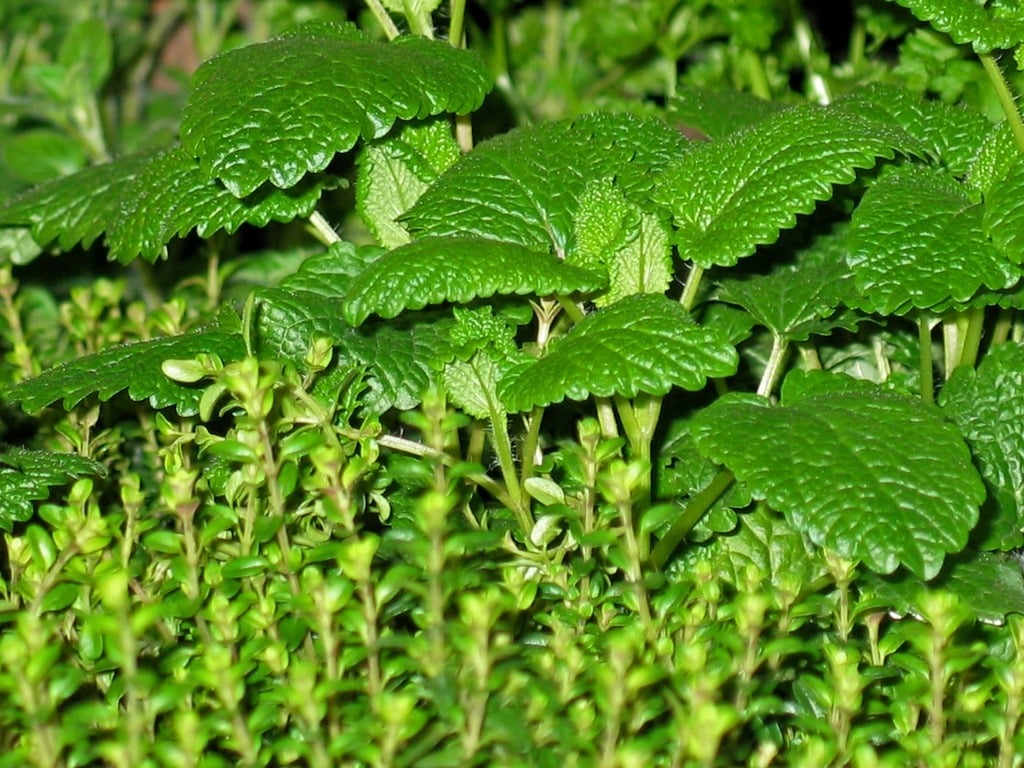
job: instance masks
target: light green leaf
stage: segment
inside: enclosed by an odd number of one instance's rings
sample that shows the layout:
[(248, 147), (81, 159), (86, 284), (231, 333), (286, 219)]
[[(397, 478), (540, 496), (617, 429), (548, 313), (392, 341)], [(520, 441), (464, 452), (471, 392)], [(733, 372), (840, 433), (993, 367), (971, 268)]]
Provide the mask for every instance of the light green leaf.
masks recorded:
[(1020, 150), (1017, 146), (1008, 123), (1004, 122), (992, 129), (981, 146), (972, 164), (966, 180), (973, 188), (979, 190), (985, 198), (990, 192), (1005, 176), (1007, 172), (1020, 157)]
[(966, 367), (957, 368), (940, 393), (940, 405), (960, 428), (978, 463), (989, 490), (990, 504), (983, 509), (986, 538), (981, 548), (1002, 550), (1021, 546), (1024, 526), (1024, 346), (1016, 343), (1004, 343), (991, 348), (977, 370)]
[(492, 355), (485, 351), (478, 351), (468, 360), (455, 360), (445, 365), (442, 372), (442, 380), (452, 404), (477, 419), (488, 419), (494, 414), (501, 414), (505, 411), (496, 394), (497, 385), (504, 368)]
[(980, 3), (973, 0), (892, 0), (911, 11), (917, 18), (930, 24), (936, 29), (949, 35), (957, 44), (970, 43), (978, 53), (985, 53), (998, 49), (1016, 48), (1024, 39), (1024, 10), (1015, 3)]
[(941, 312), (953, 307), (967, 304), (984, 288), (999, 290), (1011, 287), (1018, 281), (1020, 274), (989, 240), (984, 231), (982, 205), (967, 197), (963, 188), (942, 172), (910, 166), (886, 175), (871, 186), (853, 215), (847, 259), (862, 297), (857, 305), (864, 310), (885, 315), (905, 313), (915, 309)]
[(983, 220), (982, 224), (985, 231), (1007, 259), (1018, 265), (1024, 263), (1024, 158), (1018, 152), (1007, 166), (1000, 180), (990, 190), (985, 200)]
[(180, 415), (191, 415), (197, 413), (202, 390), (182, 385), (165, 376), (161, 367), (164, 361), (171, 359), (192, 359), (201, 353), (216, 354), (226, 363), (243, 358), (245, 349), (237, 316), (229, 310), (224, 310), (214, 323), (179, 336), (159, 338), (110, 348), (66, 362), (8, 388), (4, 393), (5, 399), (21, 403), (25, 411), (32, 412), (60, 400), (66, 410), (72, 408), (88, 396), (95, 393), (104, 402), (125, 389), (133, 401), (147, 399), (153, 408), (175, 407)]
[(670, 103), (671, 113), (685, 124), (688, 128), (695, 129), (711, 139), (720, 139), (733, 132), (756, 123), (786, 107), (784, 103), (768, 101), (747, 93), (733, 90), (718, 90), (682, 86)]
[(27, 183), (36, 184), (71, 174), (80, 170), (86, 165), (86, 155), (80, 144), (66, 134), (49, 128), (35, 128), (16, 133), (4, 142), (3, 157), (8, 167), (14, 174)]
[(124, 197), (118, 213), (110, 223), (107, 238), (113, 256), (124, 264), (139, 256), (151, 262), (160, 256), (165, 245), (176, 236), (183, 236), (194, 228), (201, 237), (207, 237), (222, 229), (233, 234), (244, 222), (262, 227), (272, 220), (284, 222), (311, 214), (324, 188), (332, 184), (332, 179), (323, 177), (305, 180), (288, 190), (265, 187), (240, 200), (217, 182), (204, 178), (196, 162), (178, 146), (157, 153), (123, 191)]
[(943, 419), (939, 411), (916, 399), (889, 392), (871, 384), (823, 372), (791, 372), (783, 387), (783, 406), (725, 397), (697, 414), (692, 433), (699, 449), (711, 459), (726, 466), (753, 494), (784, 514), (795, 529), (806, 534), (818, 546), (827, 547), (848, 560), (862, 562), (879, 573), (892, 573), (901, 563), (926, 580), (938, 573), (946, 554), (963, 550), (986, 494), (958, 429)]
[(674, 386), (696, 391), (702, 389), (708, 377), (726, 377), (737, 371), (738, 359), (735, 349), (711, 330), (697, 325), (678, 303), (660, 295), (639, 295), (627, 298), (588, 316), (550, 349), (544, 358), (513, 368), (499, 383), (498, 394), (510, 412), (520, 412), (568, 399), (583, 400), (591, 396), (606, 397), (617, 395), (632, 398), (641, 393), (663, 396)]
[(920, 151), (916, 141), (899, 129), (834, 108), (806, 104), (783, 110), (749, 127), (712, 142), (700, 144), (674, 162), (657, 180), (656, 198), (673, 213), (679, 257), (706, 268), (714, 265), (731, 266), (754, 251), (758, 245), (775, 242), (781, 229), (794, 227), (797, 215), (811, 212), (817, 202), (831, 198), (833, 185), (853, 182), (858, 168), (871, 168), (879, 157), (892, 158), (896, 151)]
[(110, 75), (113, 62), (113, 49), (114, 45), (108, 24), (103, 18), (89, 17), (76, 22), (70, 29), (62, 42), (57, 61), (68, 72), (71, 87), (69, 96), (81, 98), (98, 91)]
[(28, 450), (16, 447), (0, 449), (0, 530), (11, 532), (14, 523), (28, 521), (35, 512), (33, 502), (46, 499), (52, 488), (67, 485), (76, 478), (88, 475), (103, 477), (107, 476), (107, 469), (96, 461), (72, 454)]
[(268, 180), (280, 189), (294, 186), (306, 173), (323, 171), (336, 153), (350, 150), (360, 138), (373, 139), (385, 135), (397, 120), (421, 119), (445, 112), (464, 114), (477, 109), (493, 83), (481, 61), (472, 53), (452, 47), (445, 42), (405, 37), (390, 43), (373, 42), (349, 25), (309, 24), (289, 35), (230, 51), (205, 62), (193, 77), (193, 90), (183, 113), (181, 135), (184, 148), (198, 158), (203, 175), (220, 179), (233, 194), (244, 198)]
[(565, 264), (553, 256), (517, 245), (472, 237), (428, 237), (394, 249), (372, 264), (352, 282), (345, 294), (344, 317), (353, 325), (360, 325), (371, 313), (389, 319), (406, 310), (449, 301), (463, 303), (497, 294), (538, 295), (590, 293), (602, 290), (606, 283), (603, 276)]
[(460, 157), (459, 149), (452, 135), (451, 127), (446, 121), (436, 120), (421, 124), (408, 124), (384, 138), (366, 145), (360, 154), (356, 188), (357, 208), (364, 222), (382, 246), (392, 248), (405, 244), (411, 239), (405, 225), (399, 220), (418, 199), (424, 190)]
[(614, 177), (626, 199), (641, 199), (651, 187), (653, 176), (667, 165), (668, 161), (690, 146), (678, 131), (660, 121), (627, 115), (596, 113), (571, 121), (547, 123), (516, 129), (479, 145), (449, 170), (422, 195), (405, 220), (411, 232), (436, 235), (473, 235), (515, 243), (566, 255), (580, 198), (590, 180)]

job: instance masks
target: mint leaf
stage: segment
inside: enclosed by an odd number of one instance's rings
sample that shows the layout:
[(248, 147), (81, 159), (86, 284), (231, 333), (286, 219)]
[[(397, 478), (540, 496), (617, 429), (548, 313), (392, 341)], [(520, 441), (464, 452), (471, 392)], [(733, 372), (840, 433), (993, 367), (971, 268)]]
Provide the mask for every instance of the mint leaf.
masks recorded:
[(183, 236), (195, 227), (200, 236), (205, 238), (222, 229), (232, 234), (244, 223), (263, 227), (271, 221), (284, 222), (311, 214), (324, 188), (333, 182), (327, 178), (309, 179), (287, 190), (264, 187), (241, 199), (234, 196), (220, 184), (203, 177), (196, 162), (178, 146), (158, 153), (123, 191), (123, 202), (109, 226), (108, 239), (112, 256), (125, 264), (140, 256), (151, 262), (161, 255), (164, 246), (176, 236)]
[(14, 523), (28, 520), (34, 515), (34, 506), (32, 502), (46, 499), (49, 495), (51, 488), (65, 485), (77, 478), (87, 475), (105, 477), (108, 471), (102, 464), (77, 455), (44, 451), (34, 451), (16, 447), (0, 448), (0, 529), (11, 533)]
[(1016, 163), (1020, 156), (1020, 151), (1015, 142), (1010, 126), (1005, 121), (992, 129), (982, 144), (971, 166), (967, 179), (972, 188), (979, 190), (983, 196), (987, 196), (990, 192), (1005, 176), (1008, 170)]
[(1004, 343), (991, 348), (977, 370), (962, 366), (955, 370), (940, 394), (940, 404), (961, 430), (975, 457), (988, 488), (991, 503), (982, 511), (990, 515), (984, 521), (988, 534), (981, 546), (987, 549), (1008, 549), (1023, 544), (1021, 531), (1024, 526), (1024, 346), (1016, 343)]
[(0, 208), (0, 224), (29, 225), (36, 242), (44, 246), (56, 242), (62, 250), (67, 251), (79, 244), (88, 248), (118, 215), (127, 190), (149, 162), (152, 154), (145, 153), (122, 157), (111, 162), (90, 167), (73, 174), (45, 182), (19, 195)]
[(630, 115), (597, 113), (572, 120), (519, 128), (480, 144), (463, 158), (423, 194), (404, 220), (412, 232), (435, 235), (474, 235), (545, 250), (564, 256), (571, 237), (579, 199), (591, 179), (615, 178), (621, 191), (629, 199), (641, 198), (651, 186), (653, 175), (665, 167), (670, 159), (690, 146), (679, 132), (658, 120), (638, 118)]
[(411, 239), (405, 225), (400, 219), (439, 175), (458, 160), (460, 154), (448, 122), (437, 120), (422, 124), (406, 124), (398, 131), (384, 138), (366, 145), (360, 153), (356, 190), (357, 208), (364, 222), (381, 245), (390, 248), (405, 244)]
[(696, 415), (692, 433), (699, 449), (711, 459), (729, 468), (757, 499), (763, 499), (786, 516), (795, 529), (806, 533), (816, 545), (830, 548), (846, 559), (862, 562), (880, 573), (892, 573), (901, 563), (926, 580), (937, 574), (947, 553), (962, 551), (976, 522), (985, 493), (959, 431), (919, 400), (891, 393), (871, 384), (825, 373), (793, 371), (783, 385), (783, 406), (725, 397)]
[(513, 244), (472, 237), (427, 237), (392, 250), (373, 263), (353, 281), (346, 291), (343, 312), (349, 323), (359, 326), (371, 313), (390, 319), (404, 311), (449, 301), (463, 303), (497, 294), (538, 295), (590, 293), (604, 289), (606, 282), (604, 276), (565, 264), (553, 256)]
[(996, 3), (992, 4), (975, 2), (971, 0), (893, 0), (912, 12), (914, 16), (946, 34), (957, 44), (970, 43), (977, 53), (986, 53), (996, 49), (1012, 49), (1024, 41), (1024, 12), (1019, 6)]
[(1021, 275), (989, 240), (984, 231), (982, 206), (969, 198), (958, 184), (943, 173), (915, 166), (908, 166), (886, 175), (872, 185), (853, 214), (849, 245), (848, 262), (853, 271), (857, 287), (862, 296), (857, 306), (867, 311), (882, 314), (903, 314), (915, 309), (939, 312), (970, 302), (981, 289), (1002, 290), (1014, 285)]
[(178, 383), (165, 376), (161, 368), (164, 361), (171, 359), (192, 359), (201, 353), (217, 354), (225, 363), (240, 359), (245, 353), (238, 317), (226, 309), (215, 321), (204, 327), (179, 336), (159, 338), (111, 348), (66, 362), (8, 388), (4, 394), (7, 400), (19, 402), (26, 411), (32, 412), (60, 400), (66, 410), (72, 408), (94, 392), (104, 402), (125, 389), (133, 401), (147, 399), (153, 408), (175, 407), (180, 415), (197, 414), (202, 391)]
[(699, 144), (675, 161), (657, 180), (656, 198), (673, 213), (679, 256), (702, 267), (731, 266), (763, 244), (775, 242), (781, 229), (794, 227), (797, 214), (811, 212), (817, 202), (831, 198), (833, 185), (853, 182), (858, 168), (871, 168), (879, 157), (893, 158), (896, 151), (919, 151), (918, 143), (899, 129), (834, 108), (806, 104), (786, 109), (717, 141)]
[(306, 173), (323, 171), (336, 153), (350, 150), (360, 138), (373, 139), (385, 135), (397, 120), (420, 119), (445, 112), (465, 114), (478, 108), (492, 83), (483, 63), (473, 54), (439, 41), (404, 37), (390, 43), (373, 42), (349, 25), (312, 24), (270, 41), (229, 51), (202, 64), (193, 78), (193, 89), (182, 116), (181, 145), (198, 159), (203, 175), (221, 180), (236, 197), (246, 197), (268, 180), (280, 189), (294, 186)]
[(624, 299), (587, 317), (550, 348), (546, 357), (513, 368), (499, 383), (498, 394), (510, 412), (521, 412), (567, 399), (584, 400), (591, 396), (604, 397), (619, 395), (631, 398), (641, 393), (664, 395), (674, 386), (696, 391), (702, 389), (708, 377), (724, 377), (736, 373), (738, 358), (734, 348), (712, 330), (699, 326), (679, 304), (663, 296), (639, 295)]
[(1018, 153), (1007, 165), (1000, 181), (991, 188), (986, 198), (982, 225), (984, 230), (1007, 258), (1017, 265), (1024, 263), (1024, 158)]
[(785, 104), (765, 100), (741, 91), (709, 89), (682, 86), (670, 103), (671, 114), (691, 129), (695, 129), (711, 139), (719, 139), (742, 128), (752, 125), (785, 108)]

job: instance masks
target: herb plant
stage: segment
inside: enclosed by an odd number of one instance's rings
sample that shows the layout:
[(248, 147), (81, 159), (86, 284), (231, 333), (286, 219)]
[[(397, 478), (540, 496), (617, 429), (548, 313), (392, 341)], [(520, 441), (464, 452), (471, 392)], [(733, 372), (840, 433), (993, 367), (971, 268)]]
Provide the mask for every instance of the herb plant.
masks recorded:
[[(37, 136), (22, 117), (5, 127), (19, 147), (45, 141), (63, 152), (0, 205), (0, 310), (6, 344), (0, 515), (7, 555), (0, 629), (0, 764), (317, 765), (552, 765), (575, 756), (595, 765), (1016, 765), (1024, 748), (1019, 721), (1024, 674), (1024, 583), (1015, 553), (1024, 547), (1024, 331), (1020, 282), (1024, 260), (1024, 127), (1013, 96), (1024, 22), (1017, 4), (935, 0), (854, 4), (844, 62), (832, 62), (809, 10), (791, 2), (592, 2), (511, 6), (367, 1), (365, 9), (338, 7), (258, 42), (229, 41), (235, 11), (209, 1), (186, 25), (211, 55), (192, 76), (175, 139), (137, 141), (138, 124), (116, 125), (114, 66), (159, 60), (151, 39), (130, 62), (96, 22), (71, 23), (47, 66), (20, 64), (12, 51), (38, 42), (11, 32), (6, 87), (46, 87), (52, 107), (78, 105)], [(83, 274), (49, 285), (41, 264), (51, 258), (81, 260)], [(964, 65), (941, 81), (929, 67), (940, 59)], [(97, 253), (118, 264), (90, 268)]]

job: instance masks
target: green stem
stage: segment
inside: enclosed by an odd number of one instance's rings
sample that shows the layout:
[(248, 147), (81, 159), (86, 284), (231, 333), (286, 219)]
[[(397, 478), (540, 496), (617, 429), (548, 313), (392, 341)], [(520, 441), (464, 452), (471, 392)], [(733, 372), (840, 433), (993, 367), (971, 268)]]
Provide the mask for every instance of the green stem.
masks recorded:
[(704, 268), (694, 264), (691, 268), (688, 278), (680, 299), (681, 305), (688, 311), (692, 309), (696, 301), (696, 297), (704, 272)]
[(543, 407), (535, 407), (529, 416), (527, 430), (524, 440), (521, 461), (521, 484), (525, 484), (526, 480), (532, 476), (535, 465), (534, 461), (539, 441), (540, 427), (544, 411)]
[(1013, 322), (1013, 311), (1008, 309), (1001, 309), (992, 330), (990, 342), (992, 346), (1005, 342), (1009, 337)]
[(1020, 151), (1024, 153), (1024, 123), (1018, 110), (1014, 97), (998, 64), (991, 53), (979, 54), (979, 58), (995, 90), (1001, 105), (1006, 116), (1016, 143)]
[(507, 423), (508, 417), (502, 410), (491, 407), (490, 421), (492, 426), (493, 443), (498, 459), (499, 466), (510, 498), (512, 511), (514, 512), (521, 527), (527, 542), (534, 525), (529, 512), (528, 503), (517, 475)]
[(782, 336), (773, 334), (773, 340), (770, 355), (756, 393), (763, 397), (769, 397), (774, 390), (780, 376), (788, 349), (788, 341)]
[(465, 12), (466, 0), (452, 0), (449, 4), (450, 19), (449, 34), (449, 42), (454, 47), (464, 47), (465, 21)]
[(707, 487), (691, 499), (680, 516), (654, 548), (651, 561), (654, 567), (660, 569), (664, 567), (675, 550), (697, 522), (724, 493), (734, 481), (734, 476), (730, 470), (722, 468)]
[(308, 222), (313, 233), (322, 244), (328, 247), (342, 240), (337, 233), (326, 220), (318, 211), (314, 211), (310, 216)]
[(772, 97), (771, 89), (762, 58), (754, 51), (748, 49), (742, 53), (742, 66), (750, 81), (751, 92), (759, 98), (770, 101)]
[(606, 439), (613, 439), (619, 436), (618, 424), (615, 417), (613, 404), (609, 398), (595, 398), (596, 410), (599, 423), (600, 424), (602, 437)]
[[(964, 365), (975, 366), (980, 346), (980, 342), (984, 326), (985, 312), (984, 307), (973, 307), (965, 312), (967, 321), (966, 328), (962, 339), (958, 365)], [(946, 379), (952, 374), (952, 370), (946, 370)]]
[(388, 12), (379, 0), (365, 0), (367, 7), (384, 32), (388, 40), (393, 40), (399, 36), (400, 32)]
[(927, 317), (922, 315), (918, 319), (920, 390), (922, 400), (930, 405), (934, 402), (933, 367), (931, 349), (931, 334)]

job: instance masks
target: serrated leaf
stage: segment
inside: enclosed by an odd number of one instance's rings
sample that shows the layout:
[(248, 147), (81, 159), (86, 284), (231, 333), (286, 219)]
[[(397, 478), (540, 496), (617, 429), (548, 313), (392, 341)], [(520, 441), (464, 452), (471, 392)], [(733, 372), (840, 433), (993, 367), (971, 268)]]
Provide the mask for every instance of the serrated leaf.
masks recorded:
[(567, 399), (582, 400), (591, 396), (606, 397), (617, 395), (632, 398), (641, 393), (664, 396), (673, 386), (695, 391), (703, 388), (708, 377), (726, 377), (737, 371), (738, 359), (735, 349), (711, 330), (697, 325), (678, 303), (660, 295), (639, 295), (628, 298), (588, 316), (552, 347), (545, 357), (512, 369), (499, 384), (498, 395), (510, 412), (521, 412)]
[(966, 174), (992, 126), (983, 114), (967, 108), (924, 99), (918, 94), (905, 89), (879, 84), (871, 84), (848, 93), (834, 103), (843, 110), (899, 127), (919, 141), (929, 156), (937, 160), (953, 174), (959, 176)]
[(17, 447), (0, 448), (0, 530), (11, 532), (14, 523), (29, 520), (34, 514), (33, 502), (47, 498), (51, 488), (65, 485), (77, 478), (88, 475), (106, 477), (107, 471), (104, 466), (90, 459), (72, 454), (28, 450)]
[(1021, 545), (1021, 532), (1024, 527), (1024, 345), (1005, 342), (990, 349), (977, 370), (966, 367), (956, 369), (941, 391), (939, 403), (954, 422), (959, 426), (975, 457), (988, 487), (992, 506), (984, 509), (990, 516), (984, 523), (988, 536), (981, 546), (987, 549), (1006, 549)]
[(762, 99), (748, 93), (732, 90), (708, 89), (682, 86), (670, 102), (672, 115), (682, 121), (688, 128), (695, 129), (711, 139), (719, 139), (742, 128), (752, 125), (785, 108), (785, 104)]
[(973, 0), (893, 0), (909, 10), (919, 19), (930, 24), (936, 29), (945, 33), (957, 44), (970, 43), (977, 53), (985, 53), (998, 49), (1016, 48), (1024, 39), (1024, 10), (1020, 6), (997, 3), (987, 8), (988, 3), (980, 3)]
[(808, 584), (820, 577), (824, 569), (820, 558), (813, 558), (805, 545), (803, 535), (782, 516), (769, 509), (759, 508), (753, 512), (741, 516), (739, 528), (735, 534), (716, 538), (715, 543), (716, 560), (725, 578), (738, 587), (749, 581), (745, 570), (752, 568), (765, 581), (795, 597)]
[(605, 276), (565, 264), (551, 255), (514, 244), (473, 237), (427, 237), (392, 250), (373, 263), (352, 282), (345, 294), (343, 313), (350, 324), (359, 326), (371, 313), (390, 319), (407, 310), (445, 302), (463, 303), (497, 294), (538, 295), (590, 293), (602, 290), (606, 284)]
[(29, 225), (36, 242), (44, 246), (56, 242), (62, 250), (69, 250), (79, 244), (87, 248), (103, 233), (109, 224), (118, 214), (128, 188), (150, 161), (151, 154), (143, 153), (123, 157), (109, 162), (84, 169), (74, 174), (49, 181), (30, 189), (14, 198), (0, 209), (0, 224)]
[(984, 212), (982, 223), (985, 231), (1007, 259), (1018, 265), (1024, 263), (1024, 158), (1018, 152), (999, 181), (990, 190), (985, 201)]
[(307, 179), (287, 190), (266, 186), (241, 199), (236, 197), (220, 184), (204, 177), (195, 161), (179, 147), (173, 147), (156, 154), (148, 164), (124, 190), (124, 200), (117, 215), (110, 224), (107, 239), (113, 257), (125, 264), (140, 256), (151, 262), (161, 255), (164, 246), (176, 236), (183, 236), (193, 229), (204, 239), (221, 229), (233, 234), (244, 222), (262, 227), (272, 221), (285, 222), (311, 214), (324, 188), (333, 182), (328, 178)]
[(407, 124), (399, 131), (365, 146), (360, 154), (356, 188), (357, 208), (364, 222), (381, 245), (391, 248), (407, 243), (411, 238), (400, 217), (407, 212), (429, 186), (461, 156), (448, 122), (438, 120), (422, 124)]
[(1000, 181), (1021, 156), (1009, 123), (1005, 122), (993, 128), (982, 144), (972, 164), (966, 181), (975, 189), (979, 190), (983, 197), (987, 197), (992, 188)]
[(658, 120), (642, 119), (626, 114), (597, 113), (571, 121), (547, 123), (516, 129), (477, 146), (422, 195), (405, 219), (412, 232), (435, 235), (473, 235), (566, 254), (580, 197), (589, 180), (614, 177), (628, 199), (643, 195), (651, 187), (653, 175), (665, 167), (669, 160), (689, 148), (686, 139), (676, 130)]
[(892, 158), (897, 151), (911, 152), (920, 150), (915, 141), (903, 131), (835, 108), (807, 104), (786, 109), (720, 140), (697, 145), (677, 160), (657, 179), (656, 198), (673, 213), (679, 257), (706, 268), (714, 265), (733, 266), (739, 259), (752, 254), (758, 245), (775, 242), (781, 229), (794, 227), (797, 215), (811, 212), (817, 202), (831, 198), (833, 185), (853, 182), (857, 169), (872, 167), (879, 157)]
[(477, 419), (487, 419), (496, 414), (504, 414), (505, 410), (496, 395), (497, 384), (502, 373), (507, 366), (503, 366), (490, 354), (485, 351), (480, 351), (471, 356), (469, 360), (455, 360), (445, 365), (442, 371), (442, 381), (453, 405)]
[(901, 563), (925, 580), (936, 575), (948, 553), (961, 551), (978, 519), (978, 508), (986, 494), (959, 431), (941, 417), (939, 412), (916, 399), (885, 391), (875, 385), (825, 373), (792, 371), (783, 388), (783, 405), (777, 407), (724, 397), (696, 415), (692, 431), (699, 450), (713, 460), (728, 467), (755, 495), (783, 513), (796, 530), (806, 533), (816, 545), (829, 548), (848, 560), (862, 562), (879, 573), (892, 573)]
[(901, 572), (889, 578), (872, 577), (869, 573), (859, 580), (862, 596), (886, 601), (892, 609), (902, 614), (921, 616), (920, 602), (923, 595), (936, 589), (944, 589), (957, 596), (976, 618), (988, 622), (1001, 623), (1010, 613), (1024, 613), (1024, 577), (1021, 572), (1021, 566), (1009, 556), (995, 553), (981, 552), (952, 559), (935, 580), (925, 583), (913, 575)]
[(202, 328), (175, 337), (164, 337), (110, 348), (66, 362), (8, 388), (4, 394), (6, 399), (20, 403), (26, 411), (32, 412), (60, 400), (66, 410), (72, 408), (88, 396), (95, 393), (104, 402), (125, 389), (133, 401), (147, 399), (153, 408), (175, 407), (180, 415), (191, 415), (197, 412), (202, 390), (184, 386), (166, 377), (160, 368), (165, 361), (171, 359), (191, 359), (202, 353), (217, 354), (225, 363), (240, 359), (246, 352), (237, 316), (226, 309), (214, 322)]
[(360, 138), (373, 139), (385, 135), (397, 120), (420, 119), (445, 112), (465, 114), (477, 109), (493, 83), (478, 56), (440, 41), (404, 37), (390, 43), (372, 42), (352, 27), (314, 23), (300, 28), (292, 34), (226, 52), (202, 64), (194, 76), (192, 93), (182, 115), (181, 144), (199, 160), (203, 175), (220, 179), (235, 196), (246, 197), (268, 180), (279, 188), (289, 188), (307, 173), (323, 171), (336, 153), (350, 150)]
[(905, 313), (914, 309), (938, 312), (970, 302), (981, 289), (1001, 290), (1011, 287), (1018, 281), (1020, 274), (989, 240), (984, 231), (982, 205), (969, 198), (958, 184), (943, 173), (910, 165), (886, 175), (871, 186), (853, 215), (847, 259), (862, 297), (858, 307), (884, 315)]

